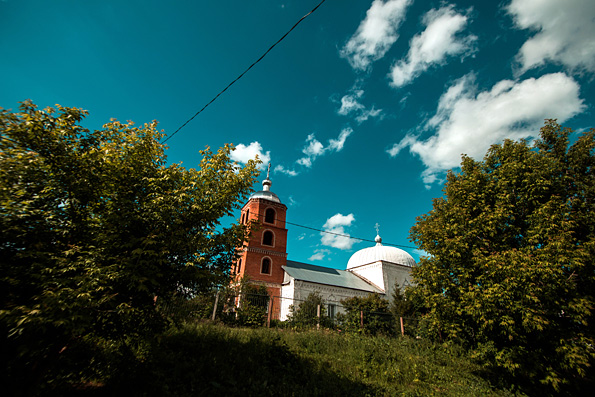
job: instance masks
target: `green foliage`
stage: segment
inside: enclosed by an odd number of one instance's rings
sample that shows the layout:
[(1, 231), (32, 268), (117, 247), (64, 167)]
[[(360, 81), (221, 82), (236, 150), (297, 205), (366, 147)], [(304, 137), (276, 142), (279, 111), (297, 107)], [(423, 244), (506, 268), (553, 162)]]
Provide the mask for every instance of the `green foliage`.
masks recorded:
[(408, 317), (412, 315), (413, 309), (411, 301), (408, 298), (407, 290), (404, 292), (402, 292), (397, 282), (395, 286), (392, 296), (392, 302), (390, 306), (390, 311), (397, 320), (400, 317)]
[[(396, 326), (393, 315), (391, 314), (388, 301), (382, 298), (377, 294), (370, 294), (365, 297), (355, 297), (342, 300), (341, 303), (345, 309), (345, 313), (339, 313), (337, 317), (338, 321), (345, 330), (354, 331), (370, 334), (377, 334), (394, 335), (396, 332)], [(363, 311), (363, 328), (361, 325), (361, 317)]]
[(25, 101), (18, 112), (0, 111), (0, 303), (0, 329), (3, 359), (2, 376), (30, 383), (57, 382), (53, 374), (60, 363), (89, 335), (118, 343), (158, 332), (167, 323), (155, 305), (155, 297), (165, 301), (176, 296), (190, 296), (226, 282), (236, 247), (246, 238), (246, 230), (241, 225), (220, 228), (218, 218), (230, 214), (247, 198), (257, 172), (253, 161), (242, 169), (230, 160), (231, 146), (226, 146), (215, 153), (205, 149), (197, 169), (187, 169), (176, 164), (166, 165), (165, 146), (161, 144), (156, 122), (138, 127), (113, 121), (92, 132), (79, 126), (87, 112), (75, 108), (39, 109)]
[[(180, 324), (186, 322), (190, 322), (211, 319), (218, 290), (214, 289), (199, 293), (195, 296), (190, 298), (183, 296), (176, 296), (166, 301), (157, 301), (157, 308), (167, 317), (172, 319), (175, 323)], [(218, 302), (217, 314), (220, 314), (222, 310), (222, 302)]]
[(412, 272), (417, 285), (413, 291), (426, 307), (425, 317), (434, 336), (459, 341), (472, 349), (475, 356), (512, 376), (514, 380), (536, 390), (543, 384), (547, 390), (562, 391), (591, 375), (594, 356), (595, 228), (595, 155), (595, 130), (582, 132), (569, 147), (572, 132), (549, 119), (541, 130), (541, 136), (531, 148), (526, 141), (514, 142), (509, 140), (491, 147), (482, 162), (463, 156), (460, 174), (448, 173), (443, 198), (434, 199), (433, 210), (419, 218), (411, 231), (411, 238), (422, 249), (429, 253)]
[[(319, 325), (323, 327), (329, 328), (333, 326), (332, 320), (326, 314), (326, 308), (324, 300), (318, 291), (308, 294), (308, 297), (297, 306), (291, 305), (289, 309), (289, 313), (287, 321), (289, 326), (296, 328), (305, 328)], [(318, 317), (318, 307), (320, 307), (320, 317)]]
[(390, 338), (316, 331), (298, 332), (263, 329), (231, 328), (206, 324), (192, 324), (166, 333), (150, 352), (144, 352), (135, 364), (129, 363), (130, 371), (121, 371), (96, 390), (96, 395), (148, 395), (171, 396), (253, 395), (272, 396), (498, 396), (512, 395), (505, 391), (493, 390), (488, 383), (474, 374), (481, 368), (467, 358), (461, 348), (453, 345), (433, 345), (427, 341), (408, 338)]
[(236, 322), (239, 325), (254, 327), (259, 327), (265, 325), (267, 318), (270, 298), (266, 286), (247, 283), (243, 284), (239, 297), (239, 304), (236, 310), (237, 315)]

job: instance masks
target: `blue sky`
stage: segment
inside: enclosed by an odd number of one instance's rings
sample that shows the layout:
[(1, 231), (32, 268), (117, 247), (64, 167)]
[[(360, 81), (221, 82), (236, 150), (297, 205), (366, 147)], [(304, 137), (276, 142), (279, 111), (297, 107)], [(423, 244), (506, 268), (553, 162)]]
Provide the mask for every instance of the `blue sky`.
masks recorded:
[[(417, 217), (431, 210), (432, 199), (441, 195), (446, 170), (458, 167), (462, 152), (480, 160), (491, 143), (536, 136), (545, 118), (553, 118), (578, 131), (593, 127), (595, 88), (595, 3), (591, 0), (417, 1), (350, 1), (328, 0), (240, 80), (168, 142), (168, 161), (194, 168), (199, 160), (198, 151), (208, 145), (215, 149), (226, 143), (236, 144), (235, 160), (242, 162), (255, 155), (272, 164), (272, 189), (288, 207), (288, 222), (374, 240), (376, 222), (385, 243), (409, 246), (408, 234)], [(142, 123), (157, 119), (165, 133), (172, 133), (254, 61), (320, 0), (122, 1), (1, 0), (0, 5), (0, 107), (16, 109), (19, 101), (30, 99), (41, 107), (58, 104), (83, 108), (91, 112), (83, 125), (92, 130), (114, 118)], [(372, 244), (289, 225), (288, 249), (289, 259), (344, 269), (351, 254)], [(405, 249), (418, 259), (417, 251)]]

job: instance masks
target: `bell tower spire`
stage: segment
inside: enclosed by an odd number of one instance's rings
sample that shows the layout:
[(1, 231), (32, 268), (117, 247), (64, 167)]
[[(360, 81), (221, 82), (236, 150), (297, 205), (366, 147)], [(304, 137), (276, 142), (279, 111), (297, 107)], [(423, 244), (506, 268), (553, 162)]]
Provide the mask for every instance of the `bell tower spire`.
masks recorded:
[(271, 164), (269, 161), (267, 172), (267, 175), (265, 180), (263, 180), (263, 191), (270, 191), (270, 188), (272, 184), (271, 180), (269, 179)]

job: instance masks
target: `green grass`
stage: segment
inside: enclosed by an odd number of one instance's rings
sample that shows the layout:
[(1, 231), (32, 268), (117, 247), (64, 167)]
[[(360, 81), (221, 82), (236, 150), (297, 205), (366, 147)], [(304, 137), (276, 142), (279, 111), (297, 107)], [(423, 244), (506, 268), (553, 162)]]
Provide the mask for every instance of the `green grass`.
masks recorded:
[(467, 359), (461, 350), (453, 346), (437, 346), (424, 341), (406, 338), (375, 337), (326, 331), (311, 331), (299, 332), (269, 329), (241, 329), (209, 324), (192, 324), (169, 332), (145, 355), (127, 368), (123, 368), (102, 387), (83, 391), (82, 394), (105, 395), (238, 396), (430, 396), (498, 396), (511, 395), (505, 391), (496, 390), (476, 374), (481, 368)]

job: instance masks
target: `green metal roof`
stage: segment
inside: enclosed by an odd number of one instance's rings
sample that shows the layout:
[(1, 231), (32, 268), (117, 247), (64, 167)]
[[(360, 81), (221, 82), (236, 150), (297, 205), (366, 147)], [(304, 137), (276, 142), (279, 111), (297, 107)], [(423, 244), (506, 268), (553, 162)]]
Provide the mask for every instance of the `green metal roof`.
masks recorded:
[(326, 285), (378, 293), (383, 293), (383, 291), (368, 283), (354, 274), (348, 271), (335, 269), (287, 260), (287, 265), (282, 267), (288, 275), (297, 280)]

